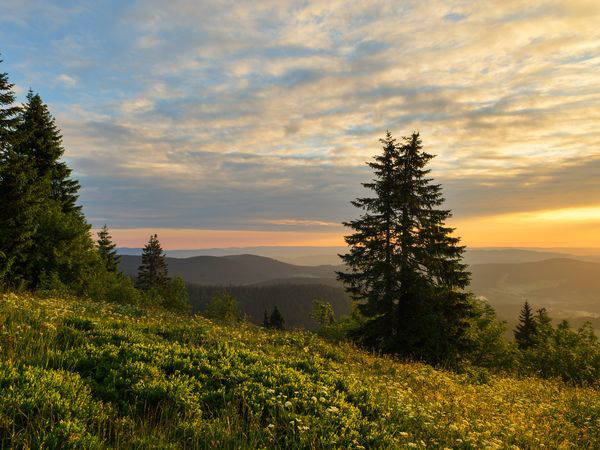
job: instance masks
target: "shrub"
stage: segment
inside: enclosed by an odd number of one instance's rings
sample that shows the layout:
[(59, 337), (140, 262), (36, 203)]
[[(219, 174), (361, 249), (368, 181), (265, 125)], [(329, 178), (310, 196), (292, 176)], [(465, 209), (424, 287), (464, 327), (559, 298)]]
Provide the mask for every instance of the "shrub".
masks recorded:
[(471, 297), (470, 301), (474, 314), (470, 320), (469, 335), (472, 345), (470, 352), (465, 356), (470, 364), (491, 369), (510, 369), (514, 367), (516, 355), (516, 349), (514, 345), (505, 338), (506, 327), (506, 323), (497, 319), (495, 311), (485, 300), (474, 297)]
[(208, 304), (204, 313), (206, 317), (221, 323), (229, 324), (233, 324), (241, 321), (241, 312), (237, 301), (232, 295), (224, 291), (223, 293), (215, 295)]
[(543, 326), (538, 326), (535, 345), (521, 352), (519, 356), (519, 367), (522, 373), (531, 374), (548, 378), (560, 378), (565, 381), (581, 384), (600, 385), (600, 345), (593, 331), (591, 324), (587, 323), (578, 330), (573, 330), (565, 320), (555, 327), (548, 323)]

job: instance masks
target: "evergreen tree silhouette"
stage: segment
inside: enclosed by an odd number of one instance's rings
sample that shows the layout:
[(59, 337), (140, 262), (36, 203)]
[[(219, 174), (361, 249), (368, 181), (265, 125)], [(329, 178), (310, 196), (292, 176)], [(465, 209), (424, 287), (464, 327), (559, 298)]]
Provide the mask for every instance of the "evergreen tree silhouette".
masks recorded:
[(33, 237), (37, 228), (36, 219), (39, 211), (40, 197), (38, 186), (35, 182), (36, 174), (32, 167), (32, 161), (28, 158), (22, 158), (13, 149), (20, 110), (15, 104), (14, 84), (10, 84), (7, 73), (0, 73), (0, 218), (0, 281), (10, 274), (12, 284), (18, 285), (26, 280), (21, 279), (16, 273), (11, 273), (12, 266), (22, 265), (26, 258), (27, 251), (33, 246)]
[(525, 301), (521, 310), (518, 323), (514, 331), (515, 340), (520, 349), (528, 349), (535, 345), (535, 339), (537, 328), (536, 320), (528, 301)]
[(168, 271), (163, 250), (158, 239), (157, 234), (153, 234), (150, 238), (143, 251), (141, 264), (138, 270), (138, 274), (135, 286), (142, 290), (147, 291), (153, 288), (164, 288), (168, 281)]
[(350, 249), (348, 254), (340, 255), (350, 271), (337, 273), (339, 278), (354, 298), (361, 301), (360, 311), (369, 319), (355, 337), (364, 344), (388, 352), (436, 363), (456, 361), (471, 345), (467, 335), (468, 321), (472, 314), (467, 292), (462, 291), (468, 284), (470, 275), (461, 260), (464, 247), (459, 245), (459, 238), (452, 236), (454, 229), (444, 224), (451, 215), (451, 211), (440, 208), (444, 201), (440, 184), (434, 184), (426, 167), (433, 156), (423, 151), (419, 133), (414, 133), (398, 144), (389, 131), (382, 140), (383, 152), (368, 164), (373, 170), (375, 179), (362, 185), (374, 193), (371, 197), (357, 198), (352, 204), (363, 211), (359, 218), (344, 224), (353, 230), (353, 234), (345, 237)]
[(46, 193), (50, 199), (57, 201), (60, 205), (63, 212), (79, 211), (81, 207), (76, 205), (80, 187), (78, 182), (70, 178), (71, 170), (64, 162), (60, 161), (64, 153), (64, 149), (62, 145), (62, 137), (53, 117), (39, 95), (29, 91), (26, 104), (23, 106), (21, 116), (16, 131), (15, 151), (32, 159), (40, 181), (45, 181), (47, 189)]
[(285, 321), (279, 310), (277, 306), (274, 306), (273, 310), (270, 316), (269, 321), (270, 327), (273, 328), (283, 330), (284, 328)]
[(115, 249), (116, 245), (112, 242), (112, 237), (109, 232), (107, 225), (105, 224), (97, 234), (98, 238), (97, 243), (98, 251), (105, 265), (106, 269), (110, 272), (117, 272), (121, 257), (117, 253)]

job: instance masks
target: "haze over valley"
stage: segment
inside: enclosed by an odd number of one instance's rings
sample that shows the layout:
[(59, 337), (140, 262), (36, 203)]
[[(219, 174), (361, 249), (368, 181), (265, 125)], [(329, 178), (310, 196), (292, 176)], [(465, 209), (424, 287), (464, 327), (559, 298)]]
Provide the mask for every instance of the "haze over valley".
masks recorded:
[[(287, 313), (292, 325), (313, 326), (304, 313), (309, 310), (315, 297), (332, 302), (337, 312), (348, 313), (350, 300), (341, 283), (336, 280), (336, 272), (343, 269), (337, 254), (344, 251), (344, 247), (251, 247), (237, 248), (183, 250), (167, 251), (167, 263), (172, 274), (180, 276), (189, 284), (233, 289), (241, 286), (245, 287), (242, 307), (257, 321), (261, 320), (262, 309), (277, 304)], [(467, 249), (465, 259), (472, 273), (471, 291), (488, 300), (500, 317), (513, 326), (523, 303), (526, 299), (536, 308), (546, 307), (557, 320), (567, 319), (576, 327), (589, 320), (595, 329), (600, 330), (600, 252), (596, 249), (566, 249), (562, 251), (552, 251), (512, 248)], [(135, 276), (141, 259), (133, 254), (141, 253), (141, 249), (118, 249), (122, 256), (121, 268), (128, 275)], [(310, 293), (305, 286), (306, 295), (291, 295), (298, 289), (291, 287), (246, 299), (248, 293), (255, 288), (275, 285), (310, 285)], [(301, 303), (302, 314), (293, 313), (290, 303)], [(207, 299), (195, 300), (192, 294), (192, 303), (200, 310)], [(259, 301), (259, 305), (249, 306), (251, 301)]]

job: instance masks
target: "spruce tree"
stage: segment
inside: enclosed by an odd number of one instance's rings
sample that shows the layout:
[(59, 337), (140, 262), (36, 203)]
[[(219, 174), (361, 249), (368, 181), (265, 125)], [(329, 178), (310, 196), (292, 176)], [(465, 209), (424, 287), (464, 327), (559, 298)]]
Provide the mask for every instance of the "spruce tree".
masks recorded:
[(98, 237), (97, 244), (98, 251), (106, 268), (110, 272), (117, 272), (121, 257), (117, 253), (115, 249), (116, 245), (112, 242), (112, 237), (109, 232), (107, 225), (105, 224), (97, 234)]
[(521, 310), (518, 323), (514, 331), (515, 340), (519, 348), (523, 350), (530, 348), (535, 345), (535, 338), (537, 330), (537, 326), (535, 317), (529, 304), (526, 300)]
[(282, 330), (284, 329), (285, 321), (277, 306), (274, 306), (274, 307), (269, 319), (269, 323), (271, 328)]
[(71, 170), (64, 162), (60, 161), (64, 153), (64, 149), (62, 145), (62, 137), (53, 117), (39, 95), (30, 91), (27, 96), (27, 102), (23, 106), (16, 132), (17, 137), (15, 145), (15, 152), (30, 157), (34, 163), (39, 180), (46, 183), (47, 194), (50, 199), (58, 202), (63, 212), (79, 211), (80, 207), (76, 205), (80, 186), (78, 182), (70, 178)]
[(78, 194), (79, 182), (70, 179), (71, 171), (65, 163), (60, 160), (64, 152), (60, 131), (48, 109), (39, 96), (29, 92), (25, 106), (21, 108), (11, 148), (15, 158), (19, 159), (23, 167), (27, 166), (27, 172), (39, 206), (35, 215), (35, 233), (32, 237), (32, 243), (19, 262), (14, 262), (11, 269), (12, 277), (27, 280), (30, 289), (36, 289), (50, 280), (58, 280), (62, 283), (80, 290), (94, 277), (94, 273), (98, 268), (98, 260), (90, 233), (90, 228), (79, 208), (75, 204)]
[(36, 174), (29, 159), (21, 156), (14, 152), (15, 131), (18, 124), (20, 108), (15, 105), (14, 85), (10, 83), (6, 73), (0, 73), (0, 197), (1, 201), (0, 214), (0, 281), (10, 279), (11, 284), (18, 285), (24, 281), (14, 273), (13, 267), (23, 263), (26, 257), (26, 253), (33, 243), (32, 239), (37, 229), (36, 220), (38, 213), (40, 193), (35, 182)]
[(164, 253), (155, 233), (150, 238), (143, 251), (141, 264), (139, 267), (136, 283), (136, 287), (142, 290), (147, 291), (153, 288), (163, 289), (167, 284), (168, 280), (168, 271)]
[(468, 320), (473, 314), (467, 295), (463, 290), (469, 283), (469, 274), (461, 259), (465, 248), (459, 245), (459, 238), (451, 236), (454, 230), (444, 224), (451, 215), (451, 211), (440, 208), (444, 201), (441, 186), (428, 177), (430, 170), (425, 168), (434, 156), (423, 151), (419, 133), (414, 133), (401, 144), (396, 143), (389, 132), (382, 141), (383, 152), (368, 164), (374, 170), (374, 179), (362, 186), (374, 192), (371, 197), (358, 198), (352, 204), (364, 211), (358, 219), (344, 223), (355, 232), (345, 238), (350, 252), (341, 256), (350, 271), (338, 273), (338, 278), (346, 284), (347, 290), (360, 302), (359, 309), (368, 319), (357, 333), (357, 339), (365, 344), (387, 352), (434, 362), (448, 362), (457, 360), (471, 345), (467, 336)]

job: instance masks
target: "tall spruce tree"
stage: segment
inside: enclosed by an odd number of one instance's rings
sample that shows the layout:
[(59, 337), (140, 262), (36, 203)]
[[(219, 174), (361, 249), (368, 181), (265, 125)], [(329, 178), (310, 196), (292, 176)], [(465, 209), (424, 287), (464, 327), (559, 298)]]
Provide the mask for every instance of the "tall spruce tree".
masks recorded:
[(515, 340), (519, 348), (524, 350), (530, 348), (535, 345), (535, 341), (537, 329), (537, 324), (532, 310), (527, 300), (525, 302), (521, 310), (518, 323), (514, 331)]
[(120, 257), (115, 250), (116, 246), (112, 241), (112, 237), (109, 232), (107, 225), (105, 224), (97, 234), (98, 238), (97, 243), (97, 247), (101, 258), (105, 265), (106, 269), (110, 272), (117, 272), (121, 257)]
[(65, 163), (60, 160), (64, 152), (60, 131), (48, 109), (39, 96), (30, 92), (27, 97), (27, 102), (21, 109), (11, 150), (16, 158), (27, 167), (31, 185), (35, 187), (35, 194), (39, 203), (39, 207), (35, 216), (35, 233), (32, 238), (32, 244), (22, 258), (20, 263), (13, 263), (11, 270), (14, 278), (26, 280), (30, 288), (36, 289), (50, 280), (57, 280), (66, 285), (83, 289), (83, 285), (93, 278), (93, 273), (97, 268), (98, 260), (90, 233), (90, 228), (79, 208), (75, 205), (78, 195), (79, 183), (69, 178), (71, 171)]
[(30, 91), (27, 96), (27, 102), (23, 107), (16, 133), (17, 137), (15, 145), (16, 152), (30, 157), (34, 163), (39, 181), (45, 181), (49, 198), (59, 203), (63, 212), (79, 211), (81, 207), (76, 205), (80, 186), (78, 182), (70, 178), (71, 170), (64, 162), (60, 161), (64, 153), (64, 149), (62, 145), (62, 137), (53, 117), (39, 95)]
[(423, 151), (419, 133), (414, 133), (401, 144), (397, 144), (389, 131), (382, 141), (383, 152), (368, 164), (374, 171), (375, 179), (362, 185), (375, 193), (370, 197), (358, 198), (352, 204), (364, 211), (358, 219), (344, 223), (355, 232), (346, 237), (350, 252), (341, 256), (350, 271), (337, 274), (355, 299), (360, 301), (359, 310), (369, 319), (355, 336), (363, 343), (384, 351), (437, 363), (454, 361), (471, 346), (467, 336), (468, 322), (472, 312), (467, 293), (463, 291), (468, 284), (470, 275), (461, 261), (464, 248), (459, 245), (459, 238), (451, 236), (454, 230), (444, 224), (451, 215), (451, 211), (440, 208), (444, 201), (441, 186), (428, 177), (430, 170), (425, 168), (433, 156)]
[(161, 289), (167, 285), (168, 280), (168, 271), (164, 253), (158, 239), (157, 234), (153, 234), (150, 238), (143, 251), (141, 264), (139, 267), (136, 283), (136, 287), (142, 290), (147, 291), (153, 288)]

